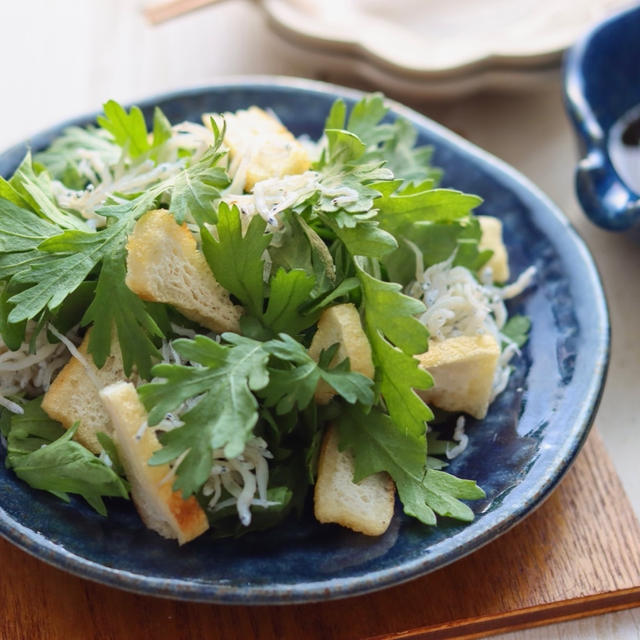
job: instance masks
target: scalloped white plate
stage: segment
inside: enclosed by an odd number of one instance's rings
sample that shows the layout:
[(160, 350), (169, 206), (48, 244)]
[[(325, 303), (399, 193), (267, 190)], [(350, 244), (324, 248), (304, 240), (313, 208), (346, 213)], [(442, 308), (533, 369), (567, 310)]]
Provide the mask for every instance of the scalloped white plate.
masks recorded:
[(331, 65), (326, 72), (349, 70), (376, 82), (384, 88), (395, 87), (406, 93), (458, 94), (488, 86), (508, 86), (530, 84), (530, 80), (545, 79), (559, 64), (563, 52), (591, 25), (620, 8), (631, 3), (627, 0), (445, 0), (277, 0), (262, 0), (262, 5), (276, 31), (289, 40), (318, 54), (328, 54), (333, 57), (333, 64), (325, 57), (323, 62)]

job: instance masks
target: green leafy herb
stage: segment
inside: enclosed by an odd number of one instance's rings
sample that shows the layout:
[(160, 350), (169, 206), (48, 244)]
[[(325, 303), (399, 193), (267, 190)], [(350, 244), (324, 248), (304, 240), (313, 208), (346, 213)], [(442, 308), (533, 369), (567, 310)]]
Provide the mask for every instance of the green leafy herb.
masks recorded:
[(112, 141), (109, 133), (101, 128), (91, 127), (83, 128), (74, 126), (65, 129), (61, 135), (53, 141), (50, 147), (34, 156), (34, 161), (45, 167), (52, 178), (60, 180), (67, 188), (78, 190), (84, 189), (89, 180), (87, 174), (80, 166), (88, 151), (97, 155), (105, 166), (112, 166), (116, 164), (121, 156), (122, 150)]
[(151, 337), (161, 338), (163, 334), (142, 300), (125, 285), (126, 269), (126, 256), (124, 247), (120, 247), (117, 251), (107, 254), (103, 259), (102, 266), (95, 291), (95, 296), (82, 318), (84, 324), (94, 323), (89, 340), (89, 350), (98, 369), (103, 366), (112, 351), (112, 336), (115, 329), (123, 360), (124, 370), (128, 375), (135, 365), (143, 379), (149, 379), (153, 360), (160, 359), (160, 354)]
[(204, 336), (198, 336), (193, 340), (176, 340), (173, 344), (177, 352), (186, 359), (201, 366), (189, 366), (162, 364), (154, 366), (153, 375), (164, 380), (142, 386), (139, 391), (142, 400), (149, 411), (149, 424), (156, 424), (170, 411), (176, 410), (182, 403), (203, 394), (198, 403), (180, 416), (185, 425), (169, 431), (160, 439), (164, 447), (152, 457), (151, 464), (164, 464), (175, 459), (186, 451), (187, 455), (178, 467), (175, 489), (182, 489), (185, 496), (196, 493), (209, 476), (213, 449), (223, 448), (227, 457), (237, 457), (243, 450), (258, 419), (258, 403), (252, 391), (263, 388), (268, 382), (267, 363), (269, 356), (260, 343), (234, 334), (224, 334), (231, 344), (224, 346)]
[(221, 190), (229, 185), (229, 178), (224, 170), (217, 165), (223, 154), (219, 149), (219, 143), (208, 150), (198, 162), (176, 176), (172, 181), (171, 188), (170, 209), (177, 222), (182, 223), (190, 217), (199, 225), (216, 222), (213, 204), (220, 196)]
[(4, 254), (9, 253), (24, 252), (36, 249), (41, 242), (52, 235), (59, 233), (59, 227), (31, 212), (18, 206), (9, 200), (0, 198), (0, 253)]
[[(313, 324), (318, 317), (314, 315), (304, 315), (300, 310), (301, 305), (306, 302), (315, 285), (315, 277), (301, 269), (286, 270), (278, 269), (268, 282), (269, 292), (267, 296), (264, 274), (264, 256), (271, 239), (271, 234), (265, 233), (266, 223), (259, 215), (253, 217), (243, 233), (241, 214), (237, 207), (221, 203), (217, 215), (217, 240), (205, 226), (201, 229), (203, 252), (216, 279), (245, 306), (248, 313), (273, 334), (284, 332), (295, 335)], [(268, 301), (265, 308), (265, 300), (268, 296)]]
[[(31, 264), (28, 269), (16, 272), (12, 280), (13, 284), (30, 285), (8, 299), (14, 306), (8, 317), (8, 322), (15, 323), (37, 316), (43, 309), (54, 310), (78, 289), (97, 265), (102, 263), (95, 297), (84, 317), (84, 322), (94, 321), (94, 331), (91, 338), (90, 350), (98, 367), (102, 366), (111, 351), (111, 339), (114, 322), (118, 331), (127, 374), (131, 372), (134, 363), (142, 375), (149, 375), (151, 361), (159, 354), (147, 334), (162, 335), (147, 312), (142, 301), (125, 286), (125, 245), (128, 234), (135, 220), (132, 216), (121, 218), (102, 230), (93, 233), (77, 231), (70, 231), (47, 239), (39, 245), (39, 251), (48, 253), (47, 257)], [(121, 303), (114, 305), (114, 299)]]
[(320, 172), (320, 199), (317, 205), (318, 209), (332, 214), (339, 227), (353, 227), (358, 221), (372, 217), (371, 211), (374, 199), (378, 196), (378, 191), (369, 185), (378, 181), (392, 178), (392, 174), (381, 166), (381, 162), (362, 162), (366, 147), (355, 134), (342, 130), (325, 130), (328, 142), (326, 157), (320, 160), (317, 166)]
[(266, 221), (259, 216), (254, 216), (243, 233), (240, 210), (236, 207), (230, 207), (224, 201), (218, 208), (216, 229), (218, 237), (216, 240), (206, 227), (201, 230), (203, 252), (218, 282), (242, 303), (253, 316), (261, 318), (263, 313), (264, 287), (263, 279), (264, 267), (263, 254), (270, 241), (270, 235), (265, 233)]
[(61, 424), (51, 419), (41, 408), (39, 398), (23, 403), (24, 414), (11, 414), (5, 410), (1, 413), (7, 424), (4, 434), (7, 439), (8, 453), (6, 463), (8, 467), (12, 467), (12, 461), (21, 456), (35, 451), (59, 438), (66, 432)]
[(379, 281), (358, 267), (357, 274), (362, 286), (364, 313), (364, 326), (371, 345), (376, 373), (376, 385), (383, 397), (390, 415), (398, 430), (410, 433), (417, 438), (423, 437), (426, 427), (426, 422), (434, 416), (427, 406), (417, 395), (413, 389), (427, 389), (433, 385), (430, 374), (419, 367), (418, 362), (413, 355), (427, 350), (428, 330), (414, 317), (425, 309), (423, 303), (400, 292), (400, 285)]
[(25, 339), (27, 320), (17, 323), (9, 323), (8, 318), (13, 306), (9, 301), (11, 293), (8, 285), (4, 285), (0, 294), (0, 335), (5, 345), (11, 350), (15, 350), (19, 349)]
[(420, 185), (398, 192), (396, 183), (392, 181), (382, 184), (376, 185), (381, 194), (374, 203), (379, 209), (378, 219), (383, 227), (392, 233), (401, 233), (417, 222), (429, 222), (434, 223), (455, 221), (469, 218), (469, 213), (483, 201), (479, 197), (448, 189), (434, 189), (427, 185)]
[(386, 119), (388, 111), (381, 94), (373, 94), (364, 98), (353, 107), (347, 121), (345, 104), (341, 99), (335, 102), (326, 123), (326, 129), (345, 129), (354, 134), (361, 140), (365, 147), (364, 159), (381, 163), (392, 172), (394, 177), (401, 179), (403, 185), (422, 182), (429, 180), (434, 184), (441, 176), (441, 171), (431, 166), (433, 150), (430, 146), (416, 147), (417, 136), (416, 129), (406, 120), (400, 117), (392, 121)]
[(37, 175), (33, 168), (31, 155), (28, 151), (24, 159), (12, 177), (9, 182), (14, 191), (19, 194), (22, 203), (18, 202), (19, 207), (25, 205), (38, 215), (61, 229), (73, 229), (84, 230), (88, 228), (85, 221), (76, 215), (63, 210), (58, 206), (51, 191), (50, 179), (47, 173), (43, 172)]
[(343, 280), (328, 294), (310, 302), (307, 313), (314, 313), (329, 306), (334, 302), (341, 298), (349, 296), (353, 292), (360, 292), (360, 283), (357, 277), (350, 277)]
[(424, 183), (427, 179), (435, 185), (441, 177), (442, 171), (431, 166), (431, 161), (433, 153), (433, 148), (429, 146), (415, 147), (417, 136), (416, 129), (407, 121), (399, 117), (392, 125), (392, 134), (384, 143), (379, 152), (385, 162), (385, 166), (391, 170), (395, 176), (403, 179), (403, 185)]
[(310, 296), (315, 297), (331, 292), (336, 283), (336, 270), (333, 258), (326, 244), (318, 234), (305, 220), (303, 216), (296, 212), (284, 211), (279, 216), (279, 226), (273, 233), (268, 249), (272, 264), (272, 270), (276, 270), (281, 267), (287, 270), (302, 269), (310, 276), (315, 277), (315, 284)]
[[(319, 364), (314, 362), (301, 344), (286, 334), (281, 334), (277, 339), (262, 342), (226, 332), (222, 337), (229, 344), (223, 345), (203, 336), (198, 336), (193, 340), (175, 340), (173, 346), (182, 357), (191, 362), (192, 366), (161, 364), (154, 366), (153, 374), (162, 380), (139, 387), (139, 394), (149, 413), (149, 424), (156, 424), (169, 412), (197, 399), (197, 403), (180, 415), (184, 425), (173, 429), (161, 437), (163, 448), (152, 457), (151, 464), (165, 464), (188, 452), (177, 468), (177, 478), (174, 487), (189, 495), (198, 491), (209, 475), (213, 449), (223, 448), (226, 457), (232, 458), (241, 454), (259, 418), (257, 395), (265, 399), (266, 406), (275, 406), (278, 413), (305, 409), (311, 401), (319, 380), (324, 378), (348, 402), (372, 403), (371, 380), (360, 374), (348, 371), (348, 362), (329, 370), (328, 361), (330, 354), (324, 357)], [(280, 361), (269, 365), (270, 356)]]
[(172, 130), (170, 122), (160, 108), (156, 106), (154, 110), (152, 132), (152, 143), (151, 145), (152, 149), (157, 149), (162, 146), (165, 142), (171, 138), (172, 134)]
[(7, 437), (8, 449), (6, 463), (18, 476), (34, 488), (45, 490), (68, 502), (68, 493), (80, 494), (98, 513), (106, 516), (107, 512), (102, 498), (106, 496), (128, 498), (128, 492), (126, 486), (120, 477), (109, 467), (84, 447), (72, 439), (77, 428), (77, 424), (65, 432), (60, 424), (52, 420), (43, 412), (38, 399), (24, 404), (24, 414), (11, 416)]
[(313, 211), (335, 234), (346, 246), (351, 254), (379, 258), (397, 248), (397, 242), (393, 235), (379, 227), (373, 202), (381, 195), (377, 188), (381, 180), (389, 180), (393, 178), (391, 171), (384, 167), (384, 158), (370, 158), (367, 145), (358, 134), (378, 141), (387, 136), (373, 133), (372, 126), (381, 116), (382, 103), (377, 100), (364, 101), (356, 105), (349, 120), (349, 130), (343, 129), (346, 111), (343, 104), (337, 102), (327, 121), (332, 128), (325, 129), (327, 148), (314, 167), (320, 174), (318, 196), (312, 207)]
[(435, 223), (427, 222), (417, 222), (404, 234), (405, 240), (401, 242), (398, 250), (384, 257), (384, 264), (391, 279), (402, 284), (407, 284), (416, 277), (416, 261), (415, 246), (421, 253), (421, 267), (425, 268), (444, 261), (454, 255), (453, 265), (465, 267), (473, 272), (478, 271), (493, 254), (490, 250), (479, 251), (479, 243), (481, 236), (481, 231), (477, 218), (473, 217), (465, 222), (456, 221)]
[(398, 246), (397, 242), (393, 236), (379, 227), (377, 222), (366, 222), (359, 224), (357, 228), (349, 228), (335, 229), (335, 233), (344, 244), (351, 255), (356, 255), (374, 258), (381, 258), (395, 250)]
[(131, 157), (135, 158), (149, 151), (151, 144), (148, 139), (148, 132), (142, 111), (136, 106), (132, 107), (128, 113), (120, 104), (113, 100), (109, 100), (103, 106), (105, 116), (98, 116), (97, 121), (100, 126), (111, 134), (116, 144), (125, 149)]
[(295, 407), (299, 411), (304, 409), (310, 404), (320, 380), (324, 380), (348, 403), (359, 402), (370, 407), (374, 400), (371, 380), (362, 374), (350, 371), (348, 359), (330, 369), (330, 363), (336, 352), (338, 344), (323, 352), (318, 363), (313, 360), (301, 344), (286, 334), (281, 334), (277, 340), (272, 340), (264, 344), (265, 350), (286, 364), (281, 368), (270, 368), (269, 372), (270, 378), (269, 385), (258, 394), (264, 397), (266, 407), (275, 406), (278, 414), (288, 413)]
[(118, 453), (115, 443), (109, 435), (103, 432), (97, 432), (96, 436), (99, 443), (103, 450), (110, 459), (114, 472), (121, 477), (125, 477), (125, 472)]
[(0, 176), (0, 198), (8, 201), (22, 208), (29, 208), (29, 204), (18, 192), (13, 185), (3, 177)]
[(378, 93), (363, 97), (352, 109), (345, 127), (344, 122), (340, 124), (339, 128), (344, 128), (358, 136), (363, 142), (367, 149), (377, 148), (379, 144), (387, 141), (393, 136), (393, 129), (391, 124), (381, 122), (388, 113), (388, 109), (385, 105), (383, 96)]
[(295, 335), (312, 325), (316, 319), (316, 315), (304, 315), (299, 312), (300, 307), (307, 301), (315, 283), (315, 278), (309, 275), (300, 269), (295, 269), (288, 272), (280, 268), (270, 280), (270, 294), (266, 310), (263, 317), (263, 323), (275, 333), (280, 333), (284, 332)]
[(516, 344), (517, 347), (521, 347), (527, 342), (529, 331), (532, 323), (528, 317), (520, 315), (513, 315), (507, 322), (501, 331), (502, 334)]
[[(455, 253), (454, 263), (476, 272), (489, 258), (492, 252), (479, 250), (478, 244), (482, 235), (478, 220), (470, 215), (472, 210), (482, 202), (480, 198), (449, 189), (432, 189), (429, 183), (414, 185), (398, 192), (396, 183), (389, 182), (378, 186), (381, 195), (376, 201), (379, 211), (378, 218), (381, 226), (402, 240), (406, 239), (421, 252), (423, 268), (445, 260)], [(401, 242), (397, 250), (384, 257), (384, 263), (392, 280), (405, 284), (415, 277), (416, 257), (414, 251), (405, 240)]]
[(231, 537), (240, 537), (252, 532), (265, 530), (273, 527), (280, 523), (291, 511), (293, 494), (292, 490), (285, 486), (276, 486), (268, 489), (267, 494), (268, 506), (253, 506), (251, 522), (248, 526), (243, 525), (237, 517), (237, 510), (234, 505), (212, 510), (207, 510), (208, 519), (213, 526), (212, 539)]
[(473, 511), (461, 499), (473, 500), (486, 496), (474, 481), (460, 479), (441, 471), (426, 468), (425, 461), (426, 448), (422, 439), (422, 447), (417, 445), (416, 440), (408, 434), (403, 434), (389, 417), (375, 409), (366, 414), (357, 407), (346, 407), (338, 419), (341, 446), (351, 449), (355, 460), (354, 481), (357, 482), (374, 473), (386, 470), (393, 478), (406, 513), (429, 525), (436, 525), (436, 514), (464, 521), (473, 521)]

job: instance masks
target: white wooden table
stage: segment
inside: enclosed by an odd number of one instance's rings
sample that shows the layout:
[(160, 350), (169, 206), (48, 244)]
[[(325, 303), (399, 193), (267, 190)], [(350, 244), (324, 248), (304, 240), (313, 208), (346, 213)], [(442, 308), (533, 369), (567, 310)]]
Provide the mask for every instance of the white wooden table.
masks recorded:
[[(4, 148), (47, 126), (74, 115), (99, 109), (102, 102), (110, 97), (125, 102), (185, 86), (209, 83), (224, 75), (268, 73), (316, 77), (313, 58), (286, 44), (270, 31), (258, 6), (245, 0), (234, 0), (152, 29), (140, 15), (142, 0), (0, 0), (0, 148)], [(515, 94), (483, 94), (445, 103), (424, 103), (412, 105), (505, 160), (529, 177), (566, 213), (590, 247), (599, 266), (611, 310), (612, 332), (612, 357), (608, 381), (596, 421), (635, 510), (640, 516), (640, 474), (637, 467), (640, 448), (640, 416), (637, 399), (640, 376), (640, 345), (637, 328), (640, 300), (634, 283), (640, 271), (639, 236), (609, 234), (591, 225), (582, 215), (573, 192), (574, 140), (563, 109), (559, 79), (541, 91)], [(640, 610), (636, 609), (502, 636), (504, 640), (564, 639), (580, 640), (640, 638)]]

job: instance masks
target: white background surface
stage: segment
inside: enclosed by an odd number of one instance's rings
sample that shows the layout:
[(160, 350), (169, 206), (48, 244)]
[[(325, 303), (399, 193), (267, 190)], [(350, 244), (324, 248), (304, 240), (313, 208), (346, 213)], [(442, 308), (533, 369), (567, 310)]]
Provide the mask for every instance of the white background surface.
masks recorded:
[[(192, 85), (209, 83), (224, 75), (269, 73), (315, 77), (335, 77), (331, 69), (315, 67), (326, 63), (283, 42), (270, 31), (258, 6), (245, 0), (235, 0), (154, 28), (147, 25), (140, 14), (141, 0), (0, 0), (0, 53), (2, 81), (0, 87), (0, 150), (58, 121), (98, 108), (109, 97), (125, 103), (152, 94)], [(640, 236), (610, 234), (591, 225), (581, 213), (573, 192), (573, 172), (576, 156), (572, 134), (564, 112), (559, 79), (528, 93), (478, 94), (448, 102), (413, 103), (412, 105), (513, 165), (537, 184), (568, 216), (591, 249), (599, 266), (610, 306), (612, 329), (612, 356), (608, 380), (596, 422), (636, 512), (640, 515), (640, 424), (638, 396), (640, 377), (640, 342), (637, 337), (640, 302), (635, 284), (640, 268)], [(500, 636), (503, 640), (561, 639), (570, 640), (640, 638), (640, 609)]]

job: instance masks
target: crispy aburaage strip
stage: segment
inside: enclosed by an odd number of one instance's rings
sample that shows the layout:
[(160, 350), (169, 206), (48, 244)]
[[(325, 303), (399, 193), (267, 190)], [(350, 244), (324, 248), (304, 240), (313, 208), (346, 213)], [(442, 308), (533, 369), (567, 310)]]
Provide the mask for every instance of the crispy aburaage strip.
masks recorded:
[(100, 397), (110, 417), (113, 427), (113, 434), (120, 458), (131, 486), (131, 496), (145, 525), (164, 537), (178, 540), (181, 545), (199, 536), (210, 527), (205, 513), (194, 496), (184, 499), (181, 492), (172, 490), (173, 476), (169, 465), (150, 466), (147, 461), (161, 446), (153, 430), (149, 428), (141, 429), (147, 419), (147, 413), (139, 399), (135, 388), (131, 383), (119, 382), (100, 390)]
[[(317, 329), (309, 348), (309, 355), (318, 362), (322, 351), (337, 343), (339, 347), (331, 362), (332, 367), (349, 357), (350, 369), (373, 379), (375, 371), (373, 363), (370, 344), (362, 328), (358, 312), (354, 304), (340, 304), (328, 308), (322, 314), (318, 322)], [(318, 404), (327, 404), (335, 394), (334, 390), (323, 381), (319, 382), (315, 395), (315, 399)]]
[(433, 340), (429, 342), (429, 350), (417, 357), (422, 367), (431, 373), (434, 380), (434, 386), (427, 390), (419, 391), (419, 395), (428, 403), (448, 411), (465, 412), (480, 420), (486, 416), (491, 396), (493, 380), (497, 363), (500, 353), (500, 348), (494, 337), (488, 333), (476, 336), (458, 336), (439, 341)]
[[(225, 113), (226, 130), (224, 142), (228, 149), (231, 160), (238, 163), (236, 170), (245, 172), (244, 191), (251, 191), (257, 182), (271, 178), (276, 178), (303, 173), (309, 169), (311, 163), (306, 148), (277, 119), (258, 107), (253, 106), (246, 110), (240, 110), (234, 113)], [(204, 114), (202, 118), (206, 126), (210, 126), (210, 121), (213, 114)]]
[[(318, 471), (314, 494), (314, 513), (319, 522), (336, 523), (367, 535), (380, 535), (386, 531), (393, 515), (395, 487), (387, 473), (377, 473), (366, 478), (357, 484), (353, 482), (354, 462), (351, 452), (338, 450), (338, 434), (331, 426), (325, 434), (318, 463)], [(323, 312), (309, 350), (310, 355), (315, 359), (319, 359), (321, 351), (337, 343), (339, 347), (331, 363), (336, 364), (349, 357), (351, 369), (373, 379), (374, 369), (369, 342), (362, 328), (358, 312), (353, 304), (342, 304), (331, 307)], [(327, 403), (335, 394), (332, 388), (321, 382), (316, 392), (316, 402)]]
[(97, 368), (88, 352), (90, 332), (88, 330), (78, 350), (83, 357), (83, 363), (73, 356), (59, 373), (43, 397), (42, 408), (51, 418), (60, 422), (65, 428), (69, 428), (77, 421), (79, 425), (74, 438), (92, 452), (97, 454), (101, 452), (102, 448), (97, 439), (97, 432), (111, 433), (112, 429), (110, 421), (98, 394), (99, 389), (115, 382), (126, 380), (119, 343), (114, 332), (111, 343), (111, 352), (102, 368)]
[(149, 211), (140, 218), (128, 240), (127, 270), (126, 285), (142, 299), (174, 305), (185, 316), (216, 332), (230, 331), (240, 333), (239, 320), (243, 308), (232, 304), (227, 292), (215, 279), (202, 253), (197, 249), (196, 240), (185, 224), (179, 226), (170, 212), (161, 209)]
[(493, 253), (486, 266), (492, 268), (493, 281), (499, 283), (504, 283), (509, 280), (510, 274), (507, 250), (502, 237), (502, 230), (503, 228), (501, 220), (493, 216), (477, 215), (476, 217), (481, 226), (482, 236), (478, 246), (480, 250), (491, 249)]
[(354, 461), (350, 451), (340, 451), (338, 447), (338, 433), (334, 427), (330, 427), (325, 434), (318, 463), (318, 472), (314, 494), (314, 513), (317, 520), (323, 523), (336, 523), (360, 533), (372, 536), (381, 535), (387, 530), (394, 512), (395, 488), (393, 481), (387, 473), (379, 473), (366, 477), (357, 484), (353, 482)]

